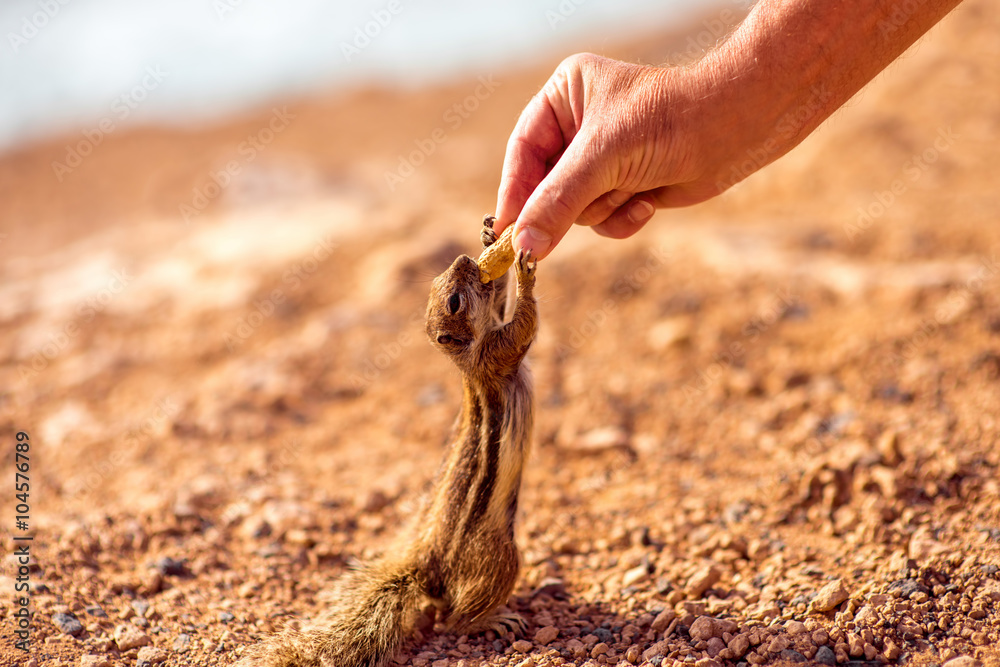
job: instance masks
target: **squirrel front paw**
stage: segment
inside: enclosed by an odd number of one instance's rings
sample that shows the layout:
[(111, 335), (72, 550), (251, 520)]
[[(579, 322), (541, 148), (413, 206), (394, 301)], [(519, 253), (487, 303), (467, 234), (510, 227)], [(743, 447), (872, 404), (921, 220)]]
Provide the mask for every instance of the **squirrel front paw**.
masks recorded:
[(481, 234), (481, 240), (484, 248), (488, 247), (494, 243), (497, 239), (497, 235), (493, 227), (495, 220), (494, 216), (488, 214), (484, 216), (483, 223), (483, 228)]
[(518, 284), (527, 285), (533, 284), (537, 265), (537, 260), (534, 259), (530, 250), (526, 252), (523, 249), (518, 252), (515, 264), (517, 272)]

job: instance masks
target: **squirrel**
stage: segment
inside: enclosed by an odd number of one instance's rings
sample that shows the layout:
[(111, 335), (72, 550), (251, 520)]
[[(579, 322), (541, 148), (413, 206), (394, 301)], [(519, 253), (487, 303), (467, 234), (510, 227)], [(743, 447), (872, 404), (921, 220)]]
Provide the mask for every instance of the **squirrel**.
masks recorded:
[[(508, 273), (484, 285), (476, 260), (462, 254), (433, 283), (426, 313), (426, 332), (433, 345), (453, 360), (463, 376), (463, 402), (447, 457), (414, 520), (386, 556), (346, 573), (335, 585), (330, 608), (304, 629), (280, 634), (240, 661), (241, 667), (380, 667), (393, 657), (429, 602), (434, 607), (449, 632), (467, 634), (489, 630), (524, 630), (524, 621), (517, 614), (496, 612), (512, 592), (519, 571), (520, 557), (514, 538), (514, 524), (523, 464), (529, 452), (533, 421), (531, 374), (522, 362), (537, 332), (537, 313), (533, 291), (536, 263), (528, 252), (516, 256), (517, 292), (508, 295)], [(481, 236), (484, 248), (496, 241), (492, 216), (486, 216)], [(509, 296), (514, 296), (510, 321), (504, 317), (511, 308)]]

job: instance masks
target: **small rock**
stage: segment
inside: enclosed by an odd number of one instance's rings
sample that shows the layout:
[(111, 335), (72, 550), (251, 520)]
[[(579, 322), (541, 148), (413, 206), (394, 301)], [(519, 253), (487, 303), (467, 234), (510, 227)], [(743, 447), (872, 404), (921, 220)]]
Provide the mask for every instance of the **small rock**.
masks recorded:
[(63, 633), (73, 636), (79, 635), (84, 629), (83, 625), (71, 614), (63, 613), (57, 613), (52, 616), (52, 621), (59, 629)]
[(556, 639), (559, 634), (559, 629), (554, 626), (549, 625), (541, 628), (535, 633), (534, 642), (540, 645), (547, 645)]
[(627, 571), (623, 576), (622, 585), (624, 589), (643, 581), (647, 579), (649, 575), (649, 568), (645, 565), (641, 565)]
[(714, 637), (720, 637), (727, 632), (732, 633), (737, 629), (736, 624), (732, 621), (704, 616), (699, 616), (691, 625), (689, 629), (689, 633), (692, 639), (696, 641), (706, 641)]
[(677, 316), (658, 321), (647, 329), (647, 340), (650, 347), (657, 351), (663, 351), (676, 345), (681, 345), (690, 340), (692, 329), (692, 321), (690, 316)]
[(655, 657), (659, 657), (666, 656), (670, 651), (668, 641), (661, 641), (654, 644), (644, 651), (642, 655), (642, 660), (646, 661), (650, 661)]
[(542, 580), (538, 588), (533, 592), (533, 596), (546, 595), (557, 599), (566, 597), (565, 584), (561, 579), (553, 577), (549, 577)]
[(835, 654), (833, 650), (827, 646), (821, 646), (817, 651), (814, 657), (814, 661), (820, 664), (832, 666), (838, 665)]
[(83, 655), (80, 659), (80, 667), (110, 667), (110, 663), (107, 657), (95, 655)]
[(146, 616), (149, 609), (151, 605), (146, 601), (141, 599), (137, 599), (132, 601), (131, 605), (137, 616), (144, 617)]
[(793, 621), (786, 622), (785, 628), (786, 632), (791, 636), (797, 636), (806, 633), (807, 630), (805, 624), (799, 621)]
[(635, 645), (631, 645), (626, 651), (625, 655), (625, 659), (630, 663), (634, 665), (639, 663), (641, 656), (641, 648)]
[(100, 618), (107, 618), (107, 614), (100, 605), (90, 605), (85, 608), (86, 613), (92, 616)]
[(154, 563), (153, 567), (163, 576), (184, 576), (189, 574), (186, 564), (186, 560), (178, 560), (168, 557), (162, 557)]
[(575, 449), (588, 452), (599, 452), (611, 449), (628, 447), (629, 437), (627, 431), (619, 426), (607, 426), (593, 429), (579, 436), (573, 444)]
[(733, 654), (734, 658), (740, 658), (744, 656), (749, 648), (750, 644), (749, 639), (745, 633), (742, 633), (732, 638), (727, 647)]
[(220, 611), (218, 615), (219, 621), (223, 623), (228, 623), (235, 620), (235, 615), (228, 611)]
[(137, 667), (146, 667), (164, 662), (166, 661), (168, 656), (166, 652), (161, 649), (151, 646), (146, 646), (139, 650), (136, 663)]
[(132, 649), (146, 646), (151, 644), (150, 637), (134, 626), (122, 624), (116, 627), (114, 633), (114, 639), (120, 651), (127, 651)]
[(709, 658), (703, 658), (695, 662), (695, 667), (722, 667), (721, 663), (716, 660)]
[(596, 659), (600, 656), (607, 654), (609, 650), (609, 646), (605, 642), (600, 642), (595, 645), (591, 651), (591, 658)]
[(687, 583), (687, 591), (690, 596), (694, 598), (701, 598), (707, 590), (708, 590), (721, 579), (721, 571), (713, 565), (701, 569), (691, 576)]
[(191, 638), (189, 634), (183, 633), (180, 634), (174, 639), (172, 647), (175, 652), (183, 653), (189, 650), (191, 642)]
[(799, 663), (806, 662), (806, 658), (803, 654), (791, 649), (786, 649), (781, 651), (780, 655), (780, 659), (785, 661)]
[(844, 585), (842, 580), (838, 579), (829, 583), (819, 590), (812, 602), (812, 611), (826, 612), (835, 608), (849, 598), (849, 594)]
[(673, 609), (667, 608), (669, 609), (665, 609), (656, 616), (651, 625), (651, 629), (658, 634), (661, 634), (673, 621), (677, 616)]
[(614, 637), (613, 633), (609, 630), (600, 626), (599, 628), (595, 629), (593, 634), (597, 637), (599, 641), (610, 644), (614, 644)]
[(943, 667), (982, 667), (982, 663), (981, 661), (969, 656), (962, 656), (951, 659), (944, 663)]
[[(517, 667), (535, 667), (536, 664), (533, 658), (529, 657), (517, 664)], [(468, 662), (464, 660), (460, 662)]]
[(527, 654), (532, 650), (533, 646), (532, 642), (523, 639), (512, 642), (511, 647), (517, 652), (523, 654)]
[(719, 657), (720, 653), (727, 648), (725, 643), (720, 637), (713, 637), (708, 640), (706, 649), (710, 657), (713, 658)]

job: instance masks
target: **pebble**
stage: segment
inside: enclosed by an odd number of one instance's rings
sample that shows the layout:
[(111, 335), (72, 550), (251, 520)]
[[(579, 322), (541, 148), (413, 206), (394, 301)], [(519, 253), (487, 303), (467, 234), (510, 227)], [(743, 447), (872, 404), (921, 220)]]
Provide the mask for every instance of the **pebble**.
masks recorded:
[(627, 649), (625, 654), (625, 658), (629, 663), (634, 664), (638, 664), (640, 660), (642, 651), (640, 647), (635, 645), (632, 645)]
[(183, 653), (189, 650), (191, 642), (191, 638), (189, 634), (183, 633), (174, 638), (172, 647), (175, 652)]
[(720, 570), (716, 566), (712, 565), (701, 569), (696, 572), (688, 580), (686, 588), (689, 595), (694, 598), (701, 598), (707, 590), (720, 580), (721, 576)]
[(807, 631), (805, 624), (799, 621), (793, 621), (786, 622), (785, 628), (786, 632), (791, 636), (797, 636), (806, 633)]
[(951, 659), (944, 663), (943, 667), (982, 667), (982, 662), (974, 658), (967, 656), (962, 656)]
[(656, 616), (651, 625), (651, 629), (658, 634), (661, 634), (673, 621), (677, 616), (673, 609), (668, 608), (663, 610)]
[(714, 637), (720, 637), (727, 632), (732, 633), (737, 629), (737, 625), (732, 621), (704, 616), (699, 616), (691, 625), (689, 629), (689, 633), (692, 639), (696, 641), (706, 641)]
[(820, 664), (832, 666), (836, 665), (837, 663), (836, 657), (834, 651), (830, 648), (826, 646), (821, 646), (817, 651), (814, 657), (814, 661)]
[(534, 642), (540, 645), (547, 645), (556, 639), (559, 634), (559, 629), (554, 626), (550, 625), (541, 628), (535, 633)]
[[(522, 661), (523, 662), (518, 663), (517, 667), (535, 667), (536, 664), (533, 658), (529, 657)], [(459, 662), (465, 662), (464, 660)]]
[(623, 588), (627, 588), (646, 580), (649, 576), (649, 568), (645, 565), (641, 565), (626, 571), (623, 577), (622, 584)]
[(80, 667), (110, 667), (111, 664), (107, 658), (103, 656), (93, 655), (83, 655), (80, 659)]
[(235, 620), (235, 615), (228, 611), (220, 611), (218, 615), (219, 621), (223, 623), (227, 623)]
[(609, 651), (609, 647), (605, 642), (600, 642), (595, 645), (591, 651), (591, 657), (595, 659), (602, 655), (606, 655)]
[(780, 659), (786, 661), (799, 663), (808, 661), (805, 656), (797, 651), (790, 649), (785, 649), (780, 652)]
[(842, 580), (838, 579), (829, 583), (819, 590), (813, 600), (811, 607), (813, 611), (826, 612), (835, 608), (849, 598), (849, 594), (844, 585)]
[(532, 650), (533, 646), (532, 642), (522, 639), (513, 642), (511, 646), (516, 652), (524, 654), (528, 653)]
[(749, 639), (745, 633), (742, 633), (732, 638), (726, 647), (733, 653), (733, 657), (740, 658), (744, 656), (748, 650), (750, 645)]
[(63, 613), (57, 613), (52, 616), (52, 620), (62, 633), (74, 636), (79, 635), (84, 629), (83, 625), (71, 614)]
[(661, 641), (655, 643), (643, 652), (642, 657), (643, 661), (651, 661), (654, 657), (661, 656), (666, 656), (670, 650), (668, 641)]
[(146, 646), (139, 650), (136, 663), (137, 667), (145, 667), (161, 663), (166, 661), (168, 656), (166, 652), (158, 648), (150, 646)]
[(146, 646), (151, 643), (150, 637), (134, 626), (124, 624), (116, 627), (114, 633), (115, 642), (121, 651), (127, 651), (131, 649)]
[(178, 560), (168, 557), (163, 557), (154, 562), (153, 566), (162, 576), (184, 576), (189, 574), (185, 560)]
[(97, 605), (90, 605), (85, 608), (86, 613), (92, 616), (100, 618), (107, 618), (107, 615), (101, 606)]

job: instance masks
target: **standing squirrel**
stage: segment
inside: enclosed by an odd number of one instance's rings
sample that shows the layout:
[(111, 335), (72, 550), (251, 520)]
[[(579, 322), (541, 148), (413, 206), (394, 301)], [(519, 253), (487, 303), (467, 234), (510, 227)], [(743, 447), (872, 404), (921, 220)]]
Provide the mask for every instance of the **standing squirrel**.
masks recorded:
[[(529, 452), (533, 420), (531, 377), (522, 363), (537, 331), (537, 314), (533, 291), (536, 262), (521, 252), (516, 258), (517, 288), (510, 321), (504, 321), (508, 305), (507, 274), (483, 284), (477, 262), (464, 254), (434, 280), (426, 313), (426, 331), (433, 345), (454, 360), (463, 377), (463, 402), (451, 448), (430, 493), (407, 530), (385, 556), (348, 573), (338, 581), (332, 593), (333, 605), (304, 629), (280, 634), (240, 661), (242, 667), (380, 667), (393, 657), (427, 604), (433, 604), (448, 630), (457, 633), (523, 628), (523, 620), (514, 613), (496, 613), (513, 589), (521, 561), (514, 540), (514, 524), (523, 464)], [(485, 248), (497, 238), (488, 215), (481, 236)]]

